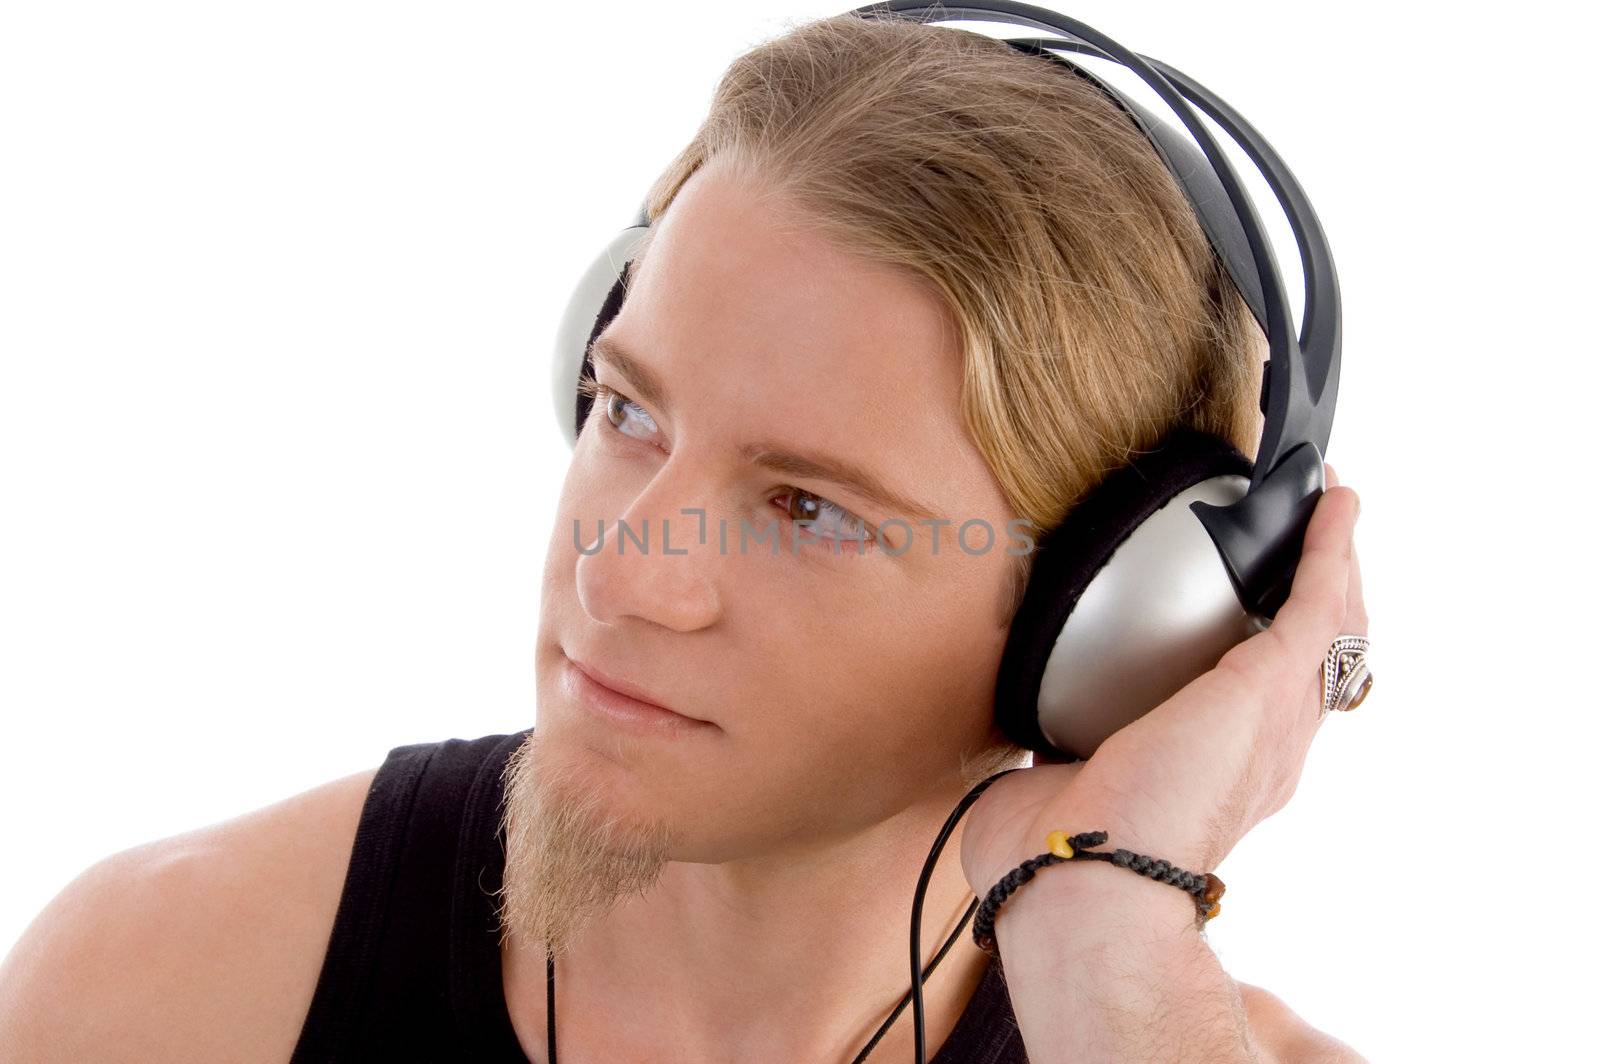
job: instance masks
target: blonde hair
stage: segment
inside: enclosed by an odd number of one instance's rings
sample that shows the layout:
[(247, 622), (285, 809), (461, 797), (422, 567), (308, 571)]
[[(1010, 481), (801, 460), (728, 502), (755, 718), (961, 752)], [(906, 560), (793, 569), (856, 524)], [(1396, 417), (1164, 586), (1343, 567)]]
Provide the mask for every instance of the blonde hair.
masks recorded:
[[(1016, 515), (1032, 522), (1036, 539), (1057, 526), (1072, 507), (1110, 472), (1181, 425), (1220, 435), (1253, 459), (1262, 429), (1258, 398), (1266, 340), (1213, 253), (1193, 210), (1161, 158), (1128, 116), (1095, 86), (1056, 63), (978, 33), (903, 19), (868, 19), (852, 12), (800, 24), (742, 54), (724, 71), (703, 124), (647, 192), (647, 214), (658, 219), (691, 174), (716, 156), (776, 192), (840, 245), (929, 282), (955, 322), (963, 351), (962, 419)], [(1026, 582), (1032, 552), (1020, 556), (1000, 622), (1009, 625)]]

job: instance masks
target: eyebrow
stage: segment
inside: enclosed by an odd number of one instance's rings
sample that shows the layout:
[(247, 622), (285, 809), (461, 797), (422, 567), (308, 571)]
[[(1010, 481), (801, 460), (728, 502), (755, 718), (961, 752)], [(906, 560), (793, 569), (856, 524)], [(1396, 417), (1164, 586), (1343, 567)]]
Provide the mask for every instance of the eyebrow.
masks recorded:
[(603, 362), (611, 366), (626, 379), (638, 397), (664, 410), (670, 409), (665, 389), (654, 372), (612, 338), (603, 333), (591, 342), (589, 350), (591, 360), (596, 363)]
[[(743, 444), (738, 451), (743, 459), (759, 467), (791, 476), (826, 481), (850, 488), (894, 515), (925, 520), (943, 520), (931, 508), (890, 487), (869, 469), (849, 460), (824, 454), (797, 452), (770, 441)], [(670, 410), (665, 387), (652, 370), (614, 339), (602, 334), (590, 345), (590, 358), (596, 363), (605, 362), (625, 378), (637, 396), (663, 410)]]

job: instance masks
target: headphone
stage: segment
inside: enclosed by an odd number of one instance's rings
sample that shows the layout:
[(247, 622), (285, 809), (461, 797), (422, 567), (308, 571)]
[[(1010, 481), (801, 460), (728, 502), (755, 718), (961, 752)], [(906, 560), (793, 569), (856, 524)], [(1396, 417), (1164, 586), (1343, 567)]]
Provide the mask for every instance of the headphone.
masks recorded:
[[(1267, 627), (1287, 597), (1313, 511), (1325, 485), (1323, 464), (1334, 413), (1340, 366), (1341, 304), (1337, 277), (1324, 233), (1303, 190), (1269, 143), (1224, 101), (1178, 70), (1127, 48), (1081, 22), (1037, 6), (1001, 0), (949, 5), (890, 0), (851, 11), (868, 18), (1000, 22), (1059, 34), (1063, 37), (1002, 39), (1023, 52), (1048, 58), (1103, 90), (1143, 131), (1189, 200), (1213, 250), (1270, 342), (1259, 405), (1266, 421), (1253, 463), (1223, 437), (1181, 426), (1109, 474), (1036, 543), (1032, 569), (1003, 651), (995, 690), (995, 719), (1006, 737), (1028, 748), (1083, 760), (1108, 736), (1209, 671), (1229, 648)], [(578, 281), (558, 326), (551, 376), (557, 420), (569, 446), (574, 446), (592, 402), (577, 386), (591, 367), (587, 348), (623, 305), (630, 263), (650, 224), (642, 206), (631, 224), (600, 251)], [(1270, 243), (1234, 169), (1191, 103), (1217, 123), (1260, 171), (1290, 223), (1304, 269), (1304, 310), (1298, 335)], [(977, 784), (953, 811), (928, 857), (912, 908), (911, 968), (918, 1064), (926, 1058), (921, 985), (967, 924), (965, 918), (926, 970), (920, 968), (921, 903), (936, 858), (961, 815), (1006, 769)], [(1113, 60), (1140, 76), (1175, 113), (1195, 142), (1120, 91), (1060, 52)], [(905, 1007), (903, 999), (859, 1061)]]

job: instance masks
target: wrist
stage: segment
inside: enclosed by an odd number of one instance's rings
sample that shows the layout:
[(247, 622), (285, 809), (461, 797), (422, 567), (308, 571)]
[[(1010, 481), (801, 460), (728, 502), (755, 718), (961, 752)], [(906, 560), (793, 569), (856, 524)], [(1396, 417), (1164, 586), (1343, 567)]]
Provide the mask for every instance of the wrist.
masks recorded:
[(1021, 885), (996, 911), (994, 928), (1000, 954), (1005, 957), (1007, 938), (1053, 936), (1059, 932), (1084, 943), (1103, 933), (1156, 939), (1199, 934), (1194, 897), (1179, 887), (1105, 861), (1074, 859), (1038, 869), (1033, 879)]
[(1091, 830), (1105, 830), (1108, 841), (1096, 848), (1109, 851), (1119, 848), (1166, 860), (1179, 867), (1200, 874), (1213, 870), (1228, 852), (1219, 833), (1225, 821), (1215, 817), (1204, 819), (1205, 832), (1199, 831), (1201, 818), (1169, 811), (1167, 805), (1157, 800), (1107, 792), (1099, 786), (1074, 786), (1034, 821), (1034, 832), (1042, 852), (1047, 834), (1057, 829), (1073, 833)]
[[(994, 930), (1009, 993), (1031, 1060), (1068, 1061), (1176, 1060), (1180, 1059), (1235, 1060), (1255, 1059), (1238, 1053), (1236, 1022), (1219, 991), (1228, 978), (1196, 922), (1193, 902), (1183, 890), (1110, 863), (1072, 859), (1040, 868), (1035, 878), (1021, 885), (998, 913)], [(1062, 1040), (1063, 1029), (1072, 1032), (1071, 1040)]]

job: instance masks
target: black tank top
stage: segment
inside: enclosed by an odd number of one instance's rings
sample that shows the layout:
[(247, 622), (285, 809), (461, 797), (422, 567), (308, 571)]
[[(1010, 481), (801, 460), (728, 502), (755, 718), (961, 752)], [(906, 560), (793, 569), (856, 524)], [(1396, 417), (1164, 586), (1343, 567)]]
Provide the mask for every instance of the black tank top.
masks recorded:
[[(503, 876), (504, 839), (499, 827), (503, 767), (529, 731), (400, 746), (390, 751), (372, 781), (361, 814), (327, 952), (291, 1064), (333, 1061), (463, 1061), (526, 1064), (504, 1000), (494, 898)], [(952, 1032), (929, 1064), (1028, 1064), (999, 963), (992, 962)], [(909, 1011), (895, 1022), (910, 1023)]]

